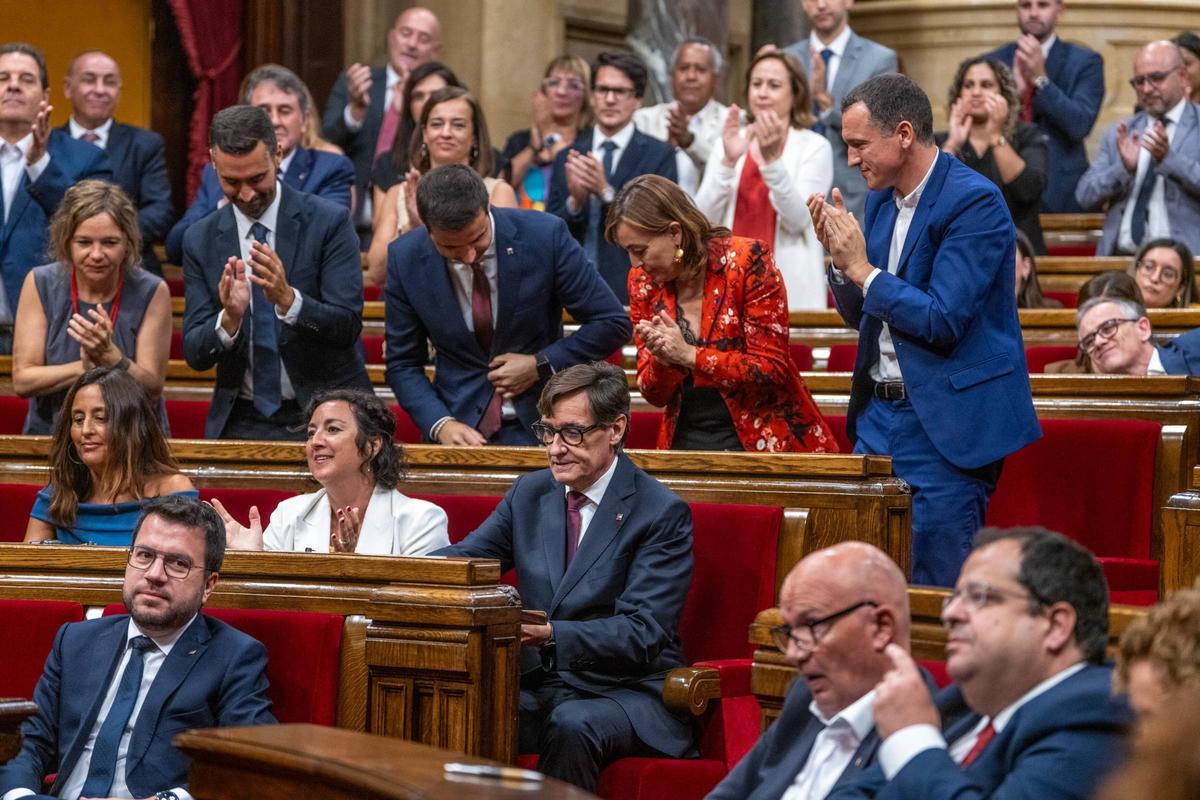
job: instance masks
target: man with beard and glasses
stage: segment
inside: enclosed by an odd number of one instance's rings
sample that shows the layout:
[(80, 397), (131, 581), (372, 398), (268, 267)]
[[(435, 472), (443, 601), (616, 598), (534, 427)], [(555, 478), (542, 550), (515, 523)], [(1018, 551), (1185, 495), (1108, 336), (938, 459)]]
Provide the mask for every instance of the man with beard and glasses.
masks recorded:
[(205, 428), (206, 438), (302, 440), (305, 435), (302, 411), (317, 388), (372, 389), (358, 342), (362, 326), (362, 270), (357, 238), (347, 208), (281, 183), (277, 177), (281, 153), (270, 118), (260, 108), (233, 105), (214, 116), (209, 135), (212, 164), (229, 203), (188, 228), (183, 244), (185, 289), (184, 350), (188, 364), (197, 371), (217, 367), (216, 385)]
[[(224, 524), (212, 508), (190, 498), (166, 496), (150, 501), (133, 535), (123, 584), (123, 601), (129, 613), (67, 624), (59, 630), (33, 697), (39, 711), (22, 725), (22, 752), (0, 770), (2, 800), (22, 798), (154, 798), (158, 800), (191, 800), (186, 788), (189, 760), (172, 746), (171, 739), (185, 729), (273, 724), (265, 672), (268, 654), (258, 641), (213, 618), (198, 613), (217, 584), (225, 550)], [(45, 774), (57, 774), (48, 794), (39, 794)]]

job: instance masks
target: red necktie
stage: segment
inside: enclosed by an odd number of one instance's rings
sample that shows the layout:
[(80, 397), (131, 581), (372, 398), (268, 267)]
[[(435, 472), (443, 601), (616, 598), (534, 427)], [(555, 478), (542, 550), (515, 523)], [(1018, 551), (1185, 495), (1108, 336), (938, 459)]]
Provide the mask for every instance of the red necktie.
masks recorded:
[(996, 732), (990, 721), (979, 734), (975, 743), (960, 764), (960, 768), (964, 769), (974, 762), (994, 737)]
[[(383, 118), (376, 145), (375, 152), (376, 157), (392, 148), (398, 129), (401, 116), (394, 103), (390, 103), (386, 109)], [(393, 91), (400, 91), (402, 85), (398, 83)]]
[[(473, 328), (478, 342), (490, 361), (493, 333), (491, 290), (490, 284), (480, 265), (470, 264), (473, 277), (472, 284), (471, 307)], [(501, 407), (502, 403), (499, 393), (494, 391), (477, 428), (484, 437), (490, 439), (501, 427)]]
[(1020, 117), (1023, 122), (1029, 123), (1033, 121), (1033, 99), (1037, 89), (1033, 84), (1028, 84), (1021, 96), (1021, 112)]
[(576, 491), (572, 490), (567, 493), (566, 504), (567, 509), (566, 524), (566, 566), (570, 565), (577, 552), (581, 531), (582, 523), (580, 511), (588, 501), (587, 495)]

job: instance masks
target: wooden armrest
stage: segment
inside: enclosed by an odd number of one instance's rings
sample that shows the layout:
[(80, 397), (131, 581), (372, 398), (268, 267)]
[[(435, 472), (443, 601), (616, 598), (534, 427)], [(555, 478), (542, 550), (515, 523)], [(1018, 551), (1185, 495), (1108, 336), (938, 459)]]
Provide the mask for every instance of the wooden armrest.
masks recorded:
[(710, 700), (719, 699), (721, 695), (719, 670), (713, 668), (679, 667), (670, 671), (665, 680), (663, 690), (663, 701), (669, 710), (698, 717), (704, 714)]

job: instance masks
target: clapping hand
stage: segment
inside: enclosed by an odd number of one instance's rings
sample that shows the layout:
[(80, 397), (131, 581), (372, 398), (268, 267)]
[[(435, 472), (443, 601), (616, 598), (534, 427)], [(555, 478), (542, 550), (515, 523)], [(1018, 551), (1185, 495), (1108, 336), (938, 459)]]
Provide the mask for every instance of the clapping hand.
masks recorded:
[(694, 137), (688, 128), (691, 118), (679, 105), (677, 101), (668, 106), (668, 126), (667, 139), (668, 143), (681, 149), (685, 149), (693, 143)]
[[(373, 83), (370, 66), (359, 63), (354, 63), (346, 70), (347, 80), (347, 90), (350, 100), (349, 105), (351, 116), (356, 120), (361, 122), (365, 116), (370, 102), (370, 90)], [(397, 96), (402, 93), (396, 92)]]
[(827, 65), (819, 50), (812, 48), (810, 52), (810, 61), (809, 88), (812, 99), (817, 105), (822, 113), (828, 110), (832, 105), (833, 101), (827, 90)]
[(253, 269), (248, 276), (249, 281), (259, 286), (267, 299), (282, 313), (286, 313), (294, 301), (294, 291), (288, 283), (284, 266), (277, 253), (266, 242), (254, 241), (251, 245), (249, 266)]
[(1155, 121), (1154, 125), (1146, 129), (1141, 138), (1141, 147), (1145, 148), (1151, 155), (1154, 162), (1159, 163), (1167, 155), (1169, 148), (1169, 142), (1162, 119)]
[(1127, 121), (1118, 122), (1116, 133), (1116, 143), (1119, 156), (1126, 171), (1132, 174), (1136, 171), (1141, 145), (1141, 133), (1134, 131), (1130, 131)]
[(986, 127), (990, 141), (1002, 135), (1008, 123), (1009, 111), (1008, 101), (1001, 95), (997, 94), (987, 94), (982, 97), (987, 115)]
[(780, 157), (785, 145), (788, 128), (787, 122), (773, 109), (765, 109), (757, 115), (754, 125), (755, 133), (755, 140), (752, 146), (756, 145), (760, 155), (762, 164), (770, 164)]
[(832, 190), (833, 205), (826, 204), (824, 194), (812, 194), (808, 200), (808, 206), (818, 240), (830, 255), (835, 268), (842, 272), (845, 277), (861, 287), (874, 268), (867, 259), (865, 239), (856, 219), (846, 208), (841, 192), (837, 187)]
[(110, 317), (100, 309), (89, 309), (87, 316), (76, 313), (68, 320), (67, 333), (78, 342), (86, 364), (97, 365), (103, 364), (114, 365), (124, 356), (112, 341), (113, 330)]
[(958, 98), (951, 106), (948, 117), (948, 136), (942, 148), (947, 152), (957, 155), (968, 139), (972, 123), (972, 119), (967, 109), (969, 104), (962, 98)]
[(332, 552), (347, 553), (355, 553), (362, 527), (362, 520), (360, 510), (355, 507), (336, 508), (336, 515), (337, 525), (331, 530), (330, 539), (330, 547)]
[(403, 233), (422, 225), (417, 202), (417, 188), (421, 178), (420, 172), (414, 168), (410, 168), (405, 177), (404, 199), (408, 217), (408, 223)]
[(44, 100), (39, 104), (39, 109), (32, 126), (32, 141), (27, 152), (26, 163), (31, 166), (37, 163), (46, 152), (51, 131), (51, 115), (54, 108)]
[(222, 327), (231, 338), (238, 332), (242, 320), (249, 306), (250, 298), (250, 287), (245, 274), (245, 262), (232, 255), (227, 260), (218, 283), (218, 295), (224, 311)]
[(242, 550), (263, 550), (263, 528), (260, 513), (256, 506), (251, 506), (249, 512), (249, 526), (244, 526), (234, 519), (219, 500), (214, 497), (208, 503), (218, 514), (224, 523), (226, 534), (226, 545), (229, 549)]
[(679, 327), (665, 310), (660, 310), (657, 314), (639, 321), (634, 332), (642, 341), (644, 347), (662, 364), (690, 369), (695, 367), (697, 348), (687, 343), (684, 339)]
[(732, 167), (745, 153), (754, 134), (755, 124), (748, 125), (743, 132), (740, 128), (740, 110), (736, 104), (732, 104), (728, 110), (722, 133), (722, 142), (724, 150), (724, 156), (723, 163), (728, 167)]

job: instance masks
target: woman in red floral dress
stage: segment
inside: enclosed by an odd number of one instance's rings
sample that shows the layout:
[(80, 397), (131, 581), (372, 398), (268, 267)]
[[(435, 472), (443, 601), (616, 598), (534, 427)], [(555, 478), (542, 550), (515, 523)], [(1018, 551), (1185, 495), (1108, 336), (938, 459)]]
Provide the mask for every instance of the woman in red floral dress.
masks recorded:
[(606, 237), (628, 251), (632, 263), (628, 278), (631, 316), (638, 353), (638, 385), (645, 399), (666, 409), (657, 444), (660, 449), (741, 450), (752, 452), (837, 452), (837, 445), (789, 354), (787, 292), (769, 249), (757, 240), (733, 236), (728, 229), (713, 226), (676, 184), (651, 174), (629, 181), (612, 204), (606, 222)]

